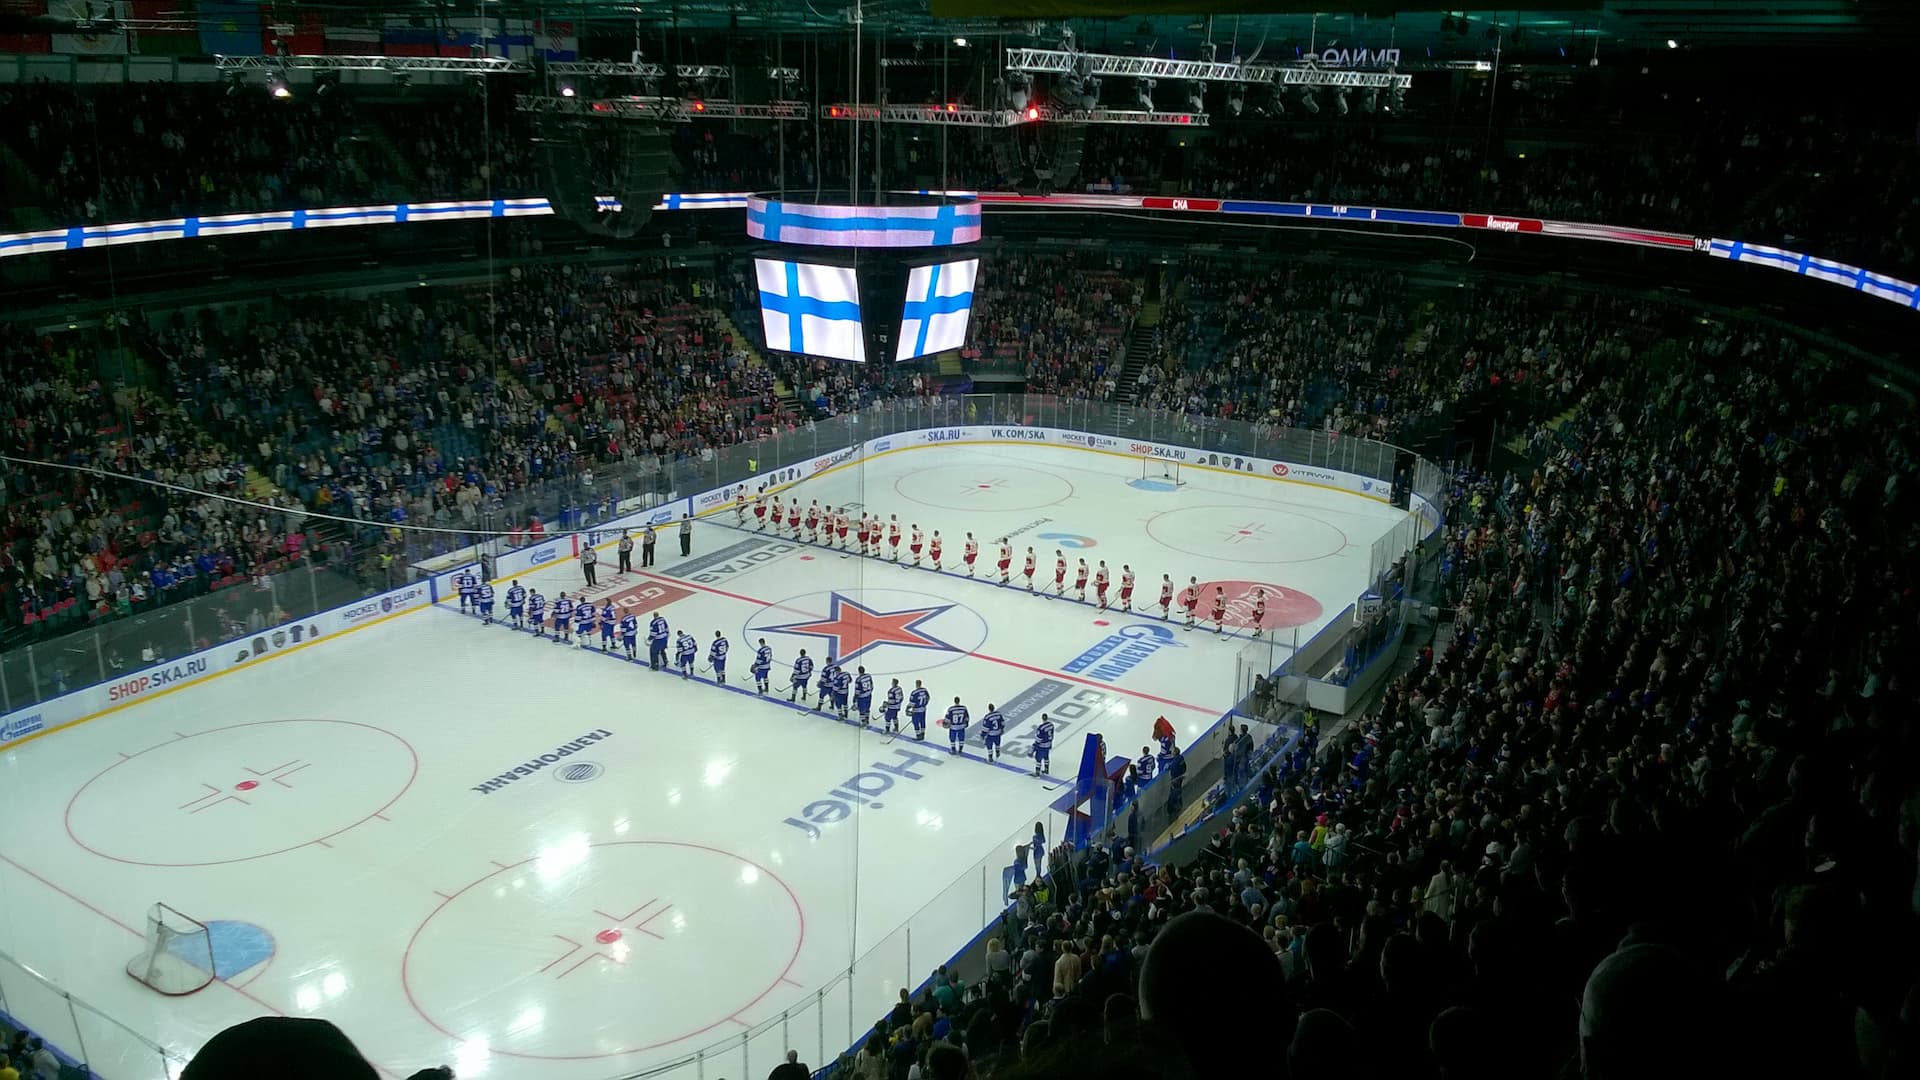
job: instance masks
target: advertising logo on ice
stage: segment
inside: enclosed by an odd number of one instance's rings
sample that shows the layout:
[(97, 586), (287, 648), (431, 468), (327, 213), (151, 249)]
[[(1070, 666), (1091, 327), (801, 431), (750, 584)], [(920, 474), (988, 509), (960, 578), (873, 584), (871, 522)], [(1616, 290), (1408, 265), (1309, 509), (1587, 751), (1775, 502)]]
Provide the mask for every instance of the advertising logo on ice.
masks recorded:
[(1169, 627), (1152, 624), (1135, 624), (1122, 627), (1061, 667), (1063, 671), (1073, 674), (1085, 673), (1091, 677), (1112, 681), (1121, 677), (1163, 648), (1183, 648)]

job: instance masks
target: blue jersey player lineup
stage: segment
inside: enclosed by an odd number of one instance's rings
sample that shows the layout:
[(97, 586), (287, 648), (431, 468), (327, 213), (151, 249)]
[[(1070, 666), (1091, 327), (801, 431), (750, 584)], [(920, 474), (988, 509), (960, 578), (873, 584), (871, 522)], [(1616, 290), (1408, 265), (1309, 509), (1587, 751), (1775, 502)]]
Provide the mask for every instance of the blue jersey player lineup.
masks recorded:
[[(512, 579), (504, 590), (505, 618), (495, 622), (495, 586), (470, 571), (455, 575), (461, 612), (477, 617), (483, 625), (501, 625), (540, 638), (584, 650), (599, 642), (599, 652), (639, 664), (643, 642), (650, 670), (679, 674), (685, 680), (707, 675), (715, 686), (730, 689), (727, 678), (731, 644), (723, 631), (714, 630), (706, 642), (684, 627), (673, 627), (663, 611), (631, 611), (618, 596), (598, 601), (581, 592), (560, 592), (550, 600), (536, 588)], [(818, 661), (801, 647), (789, 663), (780, 660), (765, 637), (750, 642), (749, 671), (756, 696), (772, 695), (776, 666), (786, 668), (787, 703), (869, 728), (877, 711), (886, 735), (902, 735), (910, 726), (915, 740), (924, 741), (934, 695), (920, 679), (907, 689), (898, 678), (889, 678), (883, 689), (873, 672), (829, 654)], [(988, 703), (977, 722), (970, 707), (958, 696), (937, 715), (947, 732), (950, 754), (1000, 763), (1009, 722), (996, 704)], [(1034, 776), (1050, 776), (1055, 724), (1045, 712), (1036, 725), (1016, 741), (1013, 754), (1031, 753)], [(1164, 745), (1161, 762), (1148, 755), (1135, 764), (1135, 774), (1147, 776), (1164, 763)], [(968, 740), (976, 722), (979, 728), (978, 756), (968, 751)], [(1030, 741), (1030, 751), (1018, 746)]]

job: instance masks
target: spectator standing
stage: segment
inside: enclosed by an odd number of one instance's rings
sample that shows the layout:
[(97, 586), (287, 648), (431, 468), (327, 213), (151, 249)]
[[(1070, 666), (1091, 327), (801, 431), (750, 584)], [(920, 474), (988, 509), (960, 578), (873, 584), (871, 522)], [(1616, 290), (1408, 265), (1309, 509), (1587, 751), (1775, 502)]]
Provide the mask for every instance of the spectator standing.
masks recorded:
[(691, 548), (692, 523), (689, 514), (683, 514), (682, 520), (679, 527), (679, 534), (681, 553), (683, 557), (690, 555)]
[(633, 547), (633, 541), (628, 531), (623, 529), (620, 535), (618, 546), (618, 573), (625, 574), (631, 572), (631, 555)]
[(784, 1062), (776, 1067), (770, 1072), (768, 1080), (808, 1080), (811, 1074), (807, 1066), (798, 1062), (798, 1052), (794, 1050), (788, 1050)]
[(597, 585), (596, 574), (597, 554), (592, 544), (589, 543), (583, 546), (579, 557), (586, 585), (590, 587)]
[(652, 567), (655, 561), (656, 531), (650, 523), (644, 528), (642, 536), (642, 567)]

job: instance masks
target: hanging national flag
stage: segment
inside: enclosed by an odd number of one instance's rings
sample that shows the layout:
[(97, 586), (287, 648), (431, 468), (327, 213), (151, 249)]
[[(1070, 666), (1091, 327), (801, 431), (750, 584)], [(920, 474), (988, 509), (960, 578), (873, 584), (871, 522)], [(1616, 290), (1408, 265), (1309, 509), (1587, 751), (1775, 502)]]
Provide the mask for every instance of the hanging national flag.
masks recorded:
[(535, 24), (534, 46), (544, 54), (544, 58), (551, 61), (574, 61), (579, 59), (578, 42), (573, 23), (542, 20)]
[(262, 21), (258, 4), (252, 0), (201, 0), (199, 10), (201, 51), (208, 55), (249, 56), (261, 55)]
[(129, 35), (121, 24), (132, 15), (131, 4), (125, 0), (105, 2), (82, 0), (57, 0), (49, 6), (49, 14), (57, 19), (73, 21), (78, 24), (72, 32), (51, 34), (52, 52), (88, 55), (126, 55), (129, 50)]
[(910, 270), (895, 360), (901, 361), (964, 347), (979, 265), (977, 258), (946, 263), (915, 267)]
[(332, 55), (352, 55), (361, 56), (381, 54), (381, 30), (376, 26), (363, 23), (329, 21), (324, 28), (324, 53)]
[(772, 350), (861, 362), (866, 360), (856, 277), (852, 268), (769, 259), (755, 259), (766, 344)]
[[(45, 54), (51, 51), (51, 36), (46, 33), (0, 33), (0, 54)], [(0, 15), (11, 21), (39, 17), (48, 14), (48, 0), (0, 0)]]
[(435, 56), (438, 52), (437, 38), (439, 32), (430, 19), (418, 16), (389, 16), (383, 28), (381, 43), (381, 54), (389, 56)]
[(200, 43), (193, 6), (190, 0), (132, 0), (133, 17), (139, 25), (132, 33), (130, 48), (133, 53), (145, 56), (191, 56), (200, 54)]

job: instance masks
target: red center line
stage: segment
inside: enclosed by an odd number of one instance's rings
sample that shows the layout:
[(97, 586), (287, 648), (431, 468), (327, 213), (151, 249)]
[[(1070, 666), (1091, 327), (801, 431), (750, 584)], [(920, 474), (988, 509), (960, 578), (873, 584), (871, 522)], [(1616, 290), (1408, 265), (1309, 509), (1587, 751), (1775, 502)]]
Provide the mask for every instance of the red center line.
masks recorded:
[[(967, 654), (975, 658), (1008, 667), (1105, 690), (1123, 695), (1151, 701), (1209, 716), (1218, 716), (1222, 710), (1184, 702), (1075, 676), (1071, 674), (1027, 664), (975, 651)], [(782, 610), (813, 619), (822, 618), (818, 614), (787, 605), (771, 603), (743, 595), (685, 580), (672, 578), (645, 571), (636, 571), (641, 576), (686, 588), (701, 591), (754, 605), (760, 608)]]

